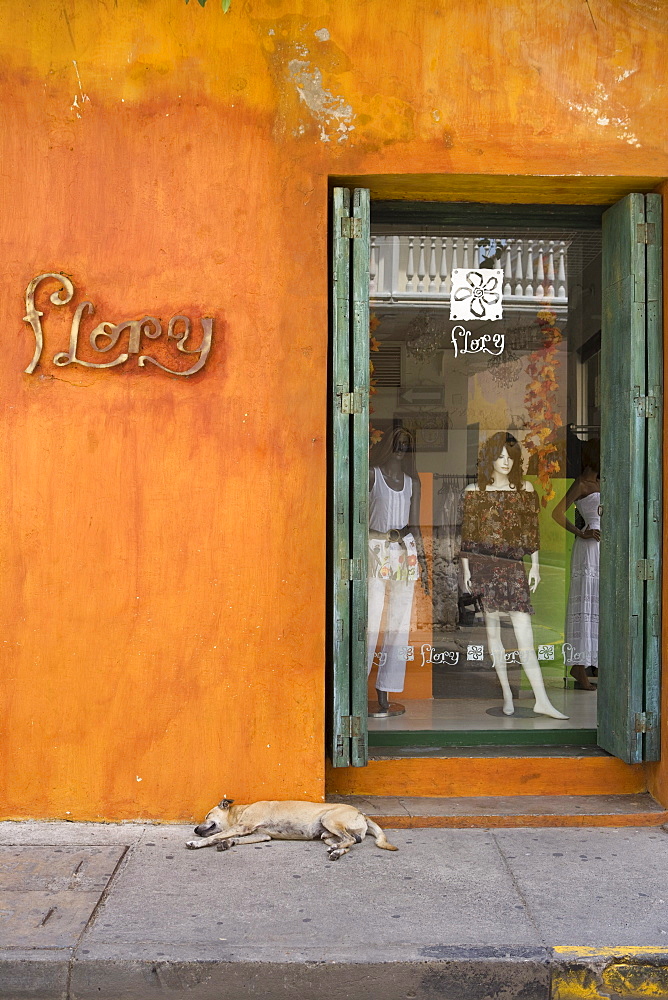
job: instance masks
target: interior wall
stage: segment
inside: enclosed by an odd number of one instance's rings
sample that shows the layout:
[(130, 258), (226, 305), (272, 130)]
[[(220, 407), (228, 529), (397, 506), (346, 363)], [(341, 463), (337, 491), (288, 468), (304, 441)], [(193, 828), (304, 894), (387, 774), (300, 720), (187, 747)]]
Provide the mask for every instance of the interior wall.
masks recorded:
[[(470, 192), (487, 190), (486, 176), (533, 175), (561, 175), (541, 183), (547, 200), (558, 200), (566, 175), (668, 177), (662, 92), (666, 35), (661, 3), (599, 1), (594, 8), (568, 0), (436, 4), (423, 0), (389, 7), (381, 0), (346, 5), (329, 0), (232, 0), (230, 12), (181, 0), (118, 0), (114, 4), (36, 0), (4, 7), (1, 28), (0, 156), (5, 194), (0, 230), (4, 263), (1, 296), (3, 327), (0, 522), (3, 717), (0, 786), (3, 817), (191, 819), (225, 794), (238, 800), (274, 797), (320, 798), (324, 793), (325, 555), (328, 312), (327, 187), (331, 175), (476, 175)], [(87, 338), (93, 322), (179, 315), (214, 317), (213, 351), (202, 371), (185, 379), (131, 363), (102, 371), (53, 366), (53, 355), (66, 349), (72, 307), (49, 304), (50, 284), (39, 296), (45, 335), (44, 355), (33, 375), (24, 374), (35, 344), (25, 316), (24, 290), (33, 277), (48, 271), (67, 272), (75, 287), (74, 305), (89, 298), (97, 312), (81, 326)], [(600, 199), (607, 183), (582, 181), (582, 190)], [(421, 185), (427, 198), (437, 181)]]

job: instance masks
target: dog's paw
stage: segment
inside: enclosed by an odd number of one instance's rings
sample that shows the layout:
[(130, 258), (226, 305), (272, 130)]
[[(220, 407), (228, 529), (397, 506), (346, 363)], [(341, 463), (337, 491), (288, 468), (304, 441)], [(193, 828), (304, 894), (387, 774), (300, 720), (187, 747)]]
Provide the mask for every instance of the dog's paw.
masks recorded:
[(227, 840), (223, 840), (216, 845), (216, 849), (220, 852), (229, 850), (230, 848), (234, 846), (234, 842), (231, 838)]
[(328, 853), (328, 859), (331, 861), (335, 861), (340, 859), (346, 852), (342, 850), (338, 849), (330, 849)]
[(199, 840), (190, 840), (186, 842), (186, 847), (191, 850), (198, 849), (204, 846), (203, 841)]

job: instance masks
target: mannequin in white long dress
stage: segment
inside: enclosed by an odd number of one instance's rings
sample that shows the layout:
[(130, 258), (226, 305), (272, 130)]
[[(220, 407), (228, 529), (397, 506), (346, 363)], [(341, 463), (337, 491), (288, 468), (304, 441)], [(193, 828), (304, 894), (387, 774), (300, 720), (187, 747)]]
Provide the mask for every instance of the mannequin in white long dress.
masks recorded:
[(368, 631), (368, 673), (372, 668), (383, 615), (386, 609), (386, 624), (376, 682), (378, 701), (369, 705), (369, 711), (375, 718), (401, 714), (406, 710), (401, 704), (389, 701), (389, 693), (403, 691), (406, 668), (406, 660), (415, 583), (419, 578), (425, 591), (429, 593), (427, 567), (420, 528), (420, 483), (415, 462), (415, 445), (413, 437), (405, 428), (395, 427), (370, 453), (369, 485), (370, 495), (369, 521)]
[[(588, 667), (595, 675), (598, 671), (599, 578), (600, 518), (600, 443), (597, 438), (584, 443), (582, 451), (582, 471), (553, 512), (554, 521), (576, 536), (571, 555), (570, 582), (565, 628), (564, 656), (577, 689), (591, 691), (597, 689), (588, 676)], [(585, 522), (585, 526), (582, 530), (566, 518), (566, 512), (573, 503)]]

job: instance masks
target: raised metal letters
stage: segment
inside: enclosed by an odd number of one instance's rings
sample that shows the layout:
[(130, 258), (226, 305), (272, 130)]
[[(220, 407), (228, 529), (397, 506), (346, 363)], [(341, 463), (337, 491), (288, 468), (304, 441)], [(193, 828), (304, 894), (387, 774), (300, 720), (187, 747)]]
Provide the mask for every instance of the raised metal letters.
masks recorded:
[[(112, 360), (97, 362), (84, 360), (77, 355), (83, 319), (96, 313), (92, 301), (83, 301), (77, 307), (72, 318), (68, 349), (55, 354), (52, 360), (54, 365), (60, 368), (74, 364), (91, 369), (109, 369), (125, 364), (132, 356), (137, 356), (137, 366), (144, 368), (148, 362), (167, 373), (179, 376), (191, 375), (203, 369), (211, 350), (213, 331), (213, 317), (201, 317), (202, 338), (199, 347), (190, 348), (191, 321), (187, 316), (179, 314), (169, 319), (165, 342), (177, 341), (176, 348), (181, 354), (198, 355), (196, 362), (185, 371), (166, 367), (158, 358), (139, 353), (144, 341), (158, 340), (163, 334), (162, 322), (152, 315), (135, 320), (125, 320), (119, 323), (100, 321), (87, 336), (90, 346), (95, 352), (104, 354), (114, 349), (121, 339), (127, 337), (126, 348)], [(32, 327), (35, 338), (35, 353), (25, 373), (32, 374), (41, 359), (44, 343), (41, 319), (44, 313), (35, 307), (35, 298), (37, 288), (43, 280), (52, 278), (60, 282), (61, 288), (51, 294), (50, 301), (57, 306), (65, 305), (73, 299), (74, 287), (67, 275), (51, 272), (36, 276), (26, 288), (26, 314), (23, 319)]]
[[(37, 287), (41, 281), (47, 278), (53, 278), (60, 282), (62, 287), (50, 295), (51, 302), (56, 305), (64, 305), (71, 301), (74, 293), (74, 287), (69, 279), (65, 275), (50, 272), (39, 275), (31, 281), (26, 290), (26, 314), (23, 319), (32, 326), (36, 343), (34, 356), (25, 371), (31, 375), (40, 359), (43, 348), (43, 336), (40, 319), (45, 314), (35, 308), (34, 298)], [(64, 298), (60, 295), (64, 292)]]

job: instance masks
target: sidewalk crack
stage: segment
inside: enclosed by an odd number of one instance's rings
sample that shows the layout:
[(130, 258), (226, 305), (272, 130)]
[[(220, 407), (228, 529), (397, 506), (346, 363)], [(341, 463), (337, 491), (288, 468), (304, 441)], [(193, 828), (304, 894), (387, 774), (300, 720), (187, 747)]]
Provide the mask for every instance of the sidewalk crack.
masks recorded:
[(77, 938), (72, 948), (68, 967), (65, 997), (70, 1000), (71, 996), (71, 986), (74, 967), (78, 951), (82, 943), (84, 936), (94, 923), (98, 913), (106, 901), (117, 876), (136, 847), (142, 840), (146, 832), (146, 827), (144, 827), (136, 841), (129, 845), (116, 845), (122, 848), (122, 852), (106, 884), (89, 917)]
[(531, 925), (536, 932), (542, 945), (546, 948), (546, 943), (543, 938), (540, 928), (534, 917), (526, 897), (520, 887), (511, 867), (508, 862), (498, 841), (494, 830), (489, 830), (490, 834), (513, 886), (524, 907), (528, 919)]

